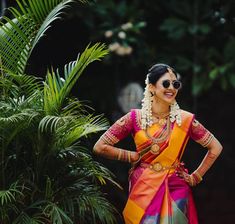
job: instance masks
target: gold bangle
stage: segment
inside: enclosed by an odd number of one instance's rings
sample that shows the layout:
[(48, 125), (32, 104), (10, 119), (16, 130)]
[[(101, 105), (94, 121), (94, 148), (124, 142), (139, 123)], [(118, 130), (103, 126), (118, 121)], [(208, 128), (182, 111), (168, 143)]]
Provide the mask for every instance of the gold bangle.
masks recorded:
[(193, 175), (189, 175), (190, 185), (193, 186), (195, 185), (194, 181), (196, 180), (194, 179)]
[(199, 180), (200, 183), (203, 179), (201, 175), (196, 171), (194, 173)]
[(131, 151), (128, 151), (128, 161), (130, 164), (131, 160)]
[(119, 150), (117, 160), (121, 160), (122, 155), (122, 151), (119, 147)]

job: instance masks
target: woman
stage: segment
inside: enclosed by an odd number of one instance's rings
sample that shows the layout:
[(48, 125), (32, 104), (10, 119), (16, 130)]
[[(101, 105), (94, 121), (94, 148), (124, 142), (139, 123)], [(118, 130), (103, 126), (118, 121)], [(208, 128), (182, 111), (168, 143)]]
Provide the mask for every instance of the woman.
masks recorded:
[[(198, 223), (197, 216), (191, 192), (190, 186), (194, 186), (201, 182), (203, 177), (221, 152), (222, 147), (218, 140), (201, 124), (195, 119), (193, 114), (180, 109), (175, 100), (178, 92), (181, 87), (181, 83), (178, 75), (173, 68), (165, 64), (155, 64), (149, 71), (146, 78), (146, 86), (141, 110), (134, 109), (114, 123), (101, 137), (94, 146), (94, 152), (107, 158), (120, 160), (129, 162), (133, 164), (129, 178), (130, 190), (127, 203), (123, 212), (124, 218), (126, 224), (153, 224), (161, 223), (165, 224), (172, 223), (186, 224), (187, 223), (194, 224)], [(208, 151), (200, 165), (192, 174), (188, 174), (181, 161), (182, 156), (189, 137), (208, 149)], [(133, 136), (136, 147), (136, 152), (113, 147), (117, 142), (126, 137), (130, 132)]]

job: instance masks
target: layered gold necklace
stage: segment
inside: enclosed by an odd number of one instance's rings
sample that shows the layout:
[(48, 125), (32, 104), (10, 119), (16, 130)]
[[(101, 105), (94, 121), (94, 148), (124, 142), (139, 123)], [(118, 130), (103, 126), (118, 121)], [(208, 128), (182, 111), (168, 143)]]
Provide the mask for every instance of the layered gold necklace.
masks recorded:
[(169, 116), (164, 117), (165, 121), (161, 123), (165, 123), (167, 126), (166, 125), (166, 130), (163, 130), (162, 132), (157, 138), (152, 136), (148, 133), (148, 129), (149, 128), (145, 129), (146, 136), (152, 141), (151, 150), (150, 148), (151, 153), (155, 154), (159, 154), (160, 152), (160, 148), (159, 143), (161, 143), (165, 141), (169, 136), (171, 131), (171, 124)]
[(158, 114), (153, 112), (153, 117), (152, 115), (153, 121), (153, 123), (157, 123), (161, 126), (165, 125), (167, 121), (167, 119), (169, 116), (169, 112), (165, 113), (162, 113)]

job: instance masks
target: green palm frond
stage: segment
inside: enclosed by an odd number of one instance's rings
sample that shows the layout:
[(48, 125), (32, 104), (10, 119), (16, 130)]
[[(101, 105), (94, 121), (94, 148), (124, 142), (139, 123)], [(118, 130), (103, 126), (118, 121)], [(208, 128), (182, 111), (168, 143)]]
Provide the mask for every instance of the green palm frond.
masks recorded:
[(102, 117), (104, 116), (100, 115), (96, 116), (92, 115), (88, 116), (86, 116), (87, 120), (87, 124), (85, 125), (84, 126), (84, 130), (82, 134), (81, 133), (80, 138), (85, 136), (86, 137), (91, 134), (94, 133), (96, 133), (102, 131), (107, 130), (109, 125), (107, 120)]
[(97, 219), (102, 221), (102, 223), (107, 224), (112, 224), (116, 223), (115, 219), (114, 214), (116, 211), (102, 194), (97, 187), (87, 185), (85, 189), (81, 189), (80, 197), (73, 200), (79, 205), (78, 216), (80, 218), (82, 223), (96, 223)]
[(65, 189), (60, 193), (65, 196), (59, 198), (63, 199), (58, 203), (63, 204), (64, 209), (75, 219), (76, 223), (85, 223), (96, 224), (98, 219), (101, 223), (108, 224), (116, 223), (114, 215), (117, 211), (109, 202), (105, 197), (104, 193), (101, 193), (100, 188), (96, 185), (91, 185), (87, 179), (88, 178), (84, 178), (78, 180), (70, 186)]
[(0, 153), (1, 157), (0, 166), (1, 185), (0, 198), (0, 222), (8, 224), (36, 224), (49, 223), (53, 224), (94, 223), (113, 224), (115, 219), (113, 214), (115, 210), (111, 204), (107, 201), (98, 186), (104, 184), (109, 181), (117, 185), (113, 180), (113, 174), (102, 165), (92, 159), (91, 150), (85, 147), (86, 138), (97, 131), (106, 130), (108, 125), (106, 120), (100, 116), (96, 116), (90, 113), (90, 109), (79, 100), (70, 96), (71, 91), (80, 76), (88, 65), (93, 62), (101, 59), (109, 52), (103, 44), (88, 45), (84, 51), (78, 56), (77, 60), (65, 65), (63, 70), (49, 69), (45, 82), (34, 76), (25, 75), (28, 60), (34, 48), (54, 21), (62, 17), (62, 13), (74, 2), (86, 2), (82, 0), (16, 0), (18, 8), (10, 7), (11, 18), (3, 15), (0, 22)]
[(86, 137), (91, 134), (100, 131), (106, 130), (108, 126), (108, 123), (106, 119), (102, 118), (102, 116), (86, 115), (82, 115), (80, 116), (74, 117), (72, 121), (60, 127), (56, 130), (56, 137), (58, 141), (59, 144), (64, 147), (67, 147), (73, 144), (81, 139), (81, 138)]
[(71, 174), (73, 176), (77, 176), (80, 178), (81, 176), (85, 176), (91, 180), (92, 182), (102, 184), (100, 185), (104, 185), (108, 182), (107, 181), (111, 183), (120, 189), (124, 189), (115, 181), (114, 180), (114, 174), (109, 170), (99, 163), (93, 160), (89, 150), (86, 148), (77, 143), (60, 151), (59, 150), (58, 156), (64, 160), (66, 160), (69, 165), (69, 166), (73, 166)]
[(6, 124), (4, 125), (9, 126), (10, 124), (14, 124), (14, 126), (18, 125), (20, 123), (25, 120), (26, 117), (27, 119), (28, 115), (29, 114), (23, 113), (15, 113), (10, 116), (6, 117), (0, 117), (0, 121), (3, 125)]
[(55, 131), (57, 127), (62, 125), (66, 122), (70, 122), (68, 121), (72, 120), (73, 116), (54, 116), (48, 115), (46, 116), (40, 121), (39, 126), (39, 131), (42, 132), (46, 132), (48, 131), (53, 133)]
[(104, 44), (99, 44), (97, 43), (92, 46), (88, 46), (81, 55), (76, 61), (71, 62), (64, 67), (64, 81), (58, 70), (55, 72), (54, 70), (48, 71), (46, 81), (44, 88), (44, 109), (47, 115), (55, 115), (59, 114), (62, 109), (63, 104), (66, 98), (70, 93), (74, 85), (84, 70), (88, 65), (94, 61), (99, 60), (107, 54), (108, 54), (108, 50), (106, 49)]
[(36, 214), (32, 216), (34, 217), (30, 217), (27, 213), (23, 212), (13, 221), (13, 223), (11, 224), (44, 224), (48, 222), (48, 220), (41, 216), (43, 215), (40, 214)]
[(10, 191), (12, 190), (2, 190), (1, 192), (0, 190), (0, 194), (1, 206), (5, 205), (3, 204), (11, 203), (16, 200), (14, 194)]
[[(3, 127), (8, 128), (17, 128), (15, 127), (20, 126), (21, 129), (30, 125), (30, 124), (34, 118), (39, 116), (40, 114), (39, 112), (32, 109), (24, 109), (26, 110), (16, 111), (12, 111), (12, 114), (11, 114), (4, 116), (3, 115), (5, 114), (1, 113), (0, 121)], [(0, 113), (4, 108), (3, 106), (1, 109), (0, 107)]]
[(59, 207), (55, 204), (53, 203), (49, 203), (45, 208), (43, 212), (50, 220), (53, 224), (73, 224), (73, 222), (67, 214)]
[(23, 74), (25, 70), (28, 60), (31, 54), (33, 49), (40, 39), (55, 20), (61, 18), (63, 10), (69, 6), (73, 2), (86, 2), (81, 0), (55, 0), (51, 1), (41, 0), (17, 0), (18, 8), (14, 7), (8, 8), (13, 17), (13, 19), (3, 16), (0, 22), (0, 53), (3, 67), (16, 73)]
[(19, 189), (18, 191), (19, 185), (18, 187), (17, 183), (13, 183), (9, 188), (10, 189), (5, 190), (1, 190), (0, 193), (0, 200), (1, 206), (5, 206), (6, 204), (10, 204), (16, 201), (19, 196), (23, 196), (22, 192)]
[(64, 116), (71, 115), (76, 116), (82, 114), (86, 114), (88, 110), (90, 111), (94, 111), (94, 109), (89, 106), (85, 104), (86, 103), (82, 101), (75, 98), (71, 98), (73, 99), (68, 99), (67, 106), (66, 104), (64, 108), (63, 106), (62, 112)]
[(24, 96), (26, 98), (33, 95), (37, 90), (40, 91), (42, 90), (43, 85), (42, 80), (41, 78), (30, 75), (22, 74), (17, 74), (11, 72), (11, 71), (7, 71), (5, 76), (4, 79), (0, 80), (0, 86), (4, 89), (4, 93), (9, 96), (16, 98)]
[(30, 134), (30, 127), (35, 126), (36, 122), (40, 117), (41, 116), (40, 111), (37, 111), (33, 109), (26, 109), (19, 111), (10, 110), (12, 111), (6, 111), (6, 113), (11, 113), (9, 114), (4, 114), (4, 112), (2, 112), (7, 107), (0, 107), (0, 116), (1, 114), (0, 121), (1, 125), (0, 130), (0, 141), (1, 145), (0, 148), (7, 147), (12, 141), (16, 140), (17, 136), (26, 137)]

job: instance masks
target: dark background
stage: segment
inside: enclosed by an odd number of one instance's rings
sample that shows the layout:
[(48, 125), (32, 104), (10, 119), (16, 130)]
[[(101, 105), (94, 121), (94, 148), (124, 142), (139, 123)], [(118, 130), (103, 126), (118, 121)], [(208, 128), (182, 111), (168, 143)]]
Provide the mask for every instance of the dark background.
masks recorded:
[[(234, 223), (235, 217), (234, 211), (235, 205), (235, 183), (234, 179), (235, 165), (235, 153), (234, 148), (235, 144), (234, 131), (235, 108), (234, 73), (235, 64), (234, 59), (235, 52), (234, 37), (235, 6), (233, 1), (211, 1), (207, 0), (201, 1), (150, 1), (106, 1), (96, 1), (95, 5), (76, 5), (65, 15), (63, 20), (57, 22), (50, 29), (35, 49), (30, 59), (28, 69), (29, 73), (44, 77), (46, 73), (46, 69), (51, 66), (62, 68), (66, 63), (76, 59), (78, 53), (83, 51), (87, 44), (99, 41), (109, 44), (114, 40), (104, 38), (104, 32), (129, 21), (136, 23), (143, 21), (147, 24), (140, 28), (138, 32), (130, 33), (125, 44), (133, 47), (133, 54), (125, 56), (119, 56), (112, 52), (108, 57), (101, 62), (92, 64), (81, 77), (73, 91), (74, 95), (95, 109), (95, 113), (99, 114), (103, 113), (111, 123), (124, 114), (118, 105), (117, 98), (121, 90), (127, 83), (135, 81), (143, 87), (147, 69), (153, 64), (159, 62), (169, 63), (181, 74), (184, 87), (179, 94), (178, 102), (182, 108), (196, 114), (198, 120), (208, 128), (219, 140), (224, 148), (222, 153), (214, 165), (205, 176), (203, 182), (193, 189), (199, 217), (199, 223), (204, 224)], [(95, 158), (106, 165), (116, 176), (116, 180), (124, 187), (123, 191), (109, 184), (104, 190), (121, 214), (127, 198), (128, 184), (128, 174), (129, 165), (121, 162), (107, 160), (100, 158)], [(190, 140), (183, 159), (190, 171), (194, 171), (207, 151), (199, 145)], [(119, 146), (135, 150), (131, 136), (120, 143)], [(91, 148), (102, 133), (96, 135), (87, 143)], [(14, 1), (5, 1), (9, 7)], [(108, 2), (114, 2), (111, 6)]]

